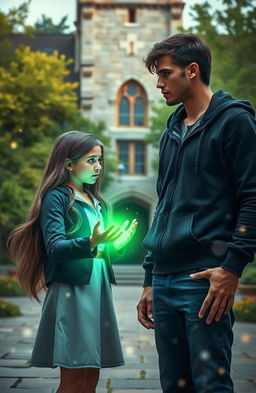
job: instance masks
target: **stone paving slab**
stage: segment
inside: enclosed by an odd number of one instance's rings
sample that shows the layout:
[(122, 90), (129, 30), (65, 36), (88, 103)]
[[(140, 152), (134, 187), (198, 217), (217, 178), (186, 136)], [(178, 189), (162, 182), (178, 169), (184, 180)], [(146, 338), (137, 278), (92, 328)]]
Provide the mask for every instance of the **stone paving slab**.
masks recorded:
[(5, 359), (0, 359), (0, 367), (28, 367), (28, 361), (22, 358), (23, 359), (9, 359), (3, 358)]
[(27, 361), (29, 360), (31, 355), (31, 351), (27, 352), (19, 352), (15, 350), (15, 351), (10, 352), (6, 353), (5, 352), (4, 358), (9, 359), (24, 359), (22, 360), (26, 359)]
[[(116, 368), (102, 369), (97, 393), (161, 393), (160, 386), (157, 353), (155, 348), (154, 335), (153, 331), (144, 329), (137, 321), (136, 306), (142, 291), (140, 287), (113, 287), (113, 294), (117, 317), (125, 360), (125, 366)], [(8, 318), (0, 319), (0, 377), (0, 393), (52, 393), (52, 389), (58, 386), (59, 372), (58, 368), (54, 369), (27, 367), (29, 361), (41, 311), (41, 306), (27, 298), (9, 298), (8, 300), (20, 305), (23, 315), (16, 318)], [(256, 393), (256, 324), (242, 323), (236, 323), (234, 328), (235, 336), (233, 351), (232, 373), (235, 386), (235, 393)]]
[(235, 393), (255, 393), (256, 391), (256, 384), (252, 382), (242, 381), (236, 381), (235, 386)]
[[(142, 389), (138, 390), (134, 389), (114, 389), (113, 388), (112, 393), (143, 393), (141, 392), (150, 393), (162, 393), (162, 390), (154, 389), (156, 390), (150, 389), (146, 389), (144, 392)], [(98, 393), (98, 392), (99, 391), (95, 392)]]
[(17, 387), (17, 392), (19, 392), (19, 389), (36, 389), (40, 387), (41, 388), (46, 388), (53, 389), (53, 388), (57, 389), (59, 383), (57, 377), (56, 379), (52, 379), (34, 378), (28, 378), (26, 379), (22, 379), (22, 380)]
[[(2, 372), (0, 372), (0, 388), (4, 388), (8, 388), (14, 385), (17, 380), (16, 378), (6, 378), (2, 377)], [(2, 393), (2, 389), (0, 391)]]
[[(35, 388), (37, 389), (31, 388), (21, 389), (19, 388), (15, 390), (17, 393), (53, 393), (53, 388), (50, 388), (44, 387), (42, 388)], [(97, 389), (96, 393), (108, 393), (108, 389), (107, 389), (99, 388), (101, 389)], [(8, 389), (3, 388), (3, 389), (0, 390), (0, 393), (10, 393), (13, 391)], [(157, 393), (158, 391), (153, 390), (152, 393)], [(118, 393), (118, 391), (115, 391), (115, 393)], [(131, 391), (134, 393), (137, 393), (133, 391)], [(128, 390), (127, 393), (129, 393)], [(138, 392), (141, 393), (141, 392), (142, 391)], [(148, 392), (150, 393), (152, 391)], [(121, 393), (121, 391), (119, 392)], [(114, 390), (113, 391), (114, 393)]]
[(255, 363), (250, 362), (252, 363), (248, 364), (239, 364), (239, 366), (233, 365), (231, 375), (234, 380), (242, 380), (242, 379), (246, 380), (250, 380), (254, 378), (255, 382), (256, 380), (256, 370)]
[[(57, 378), (54, 379), (50, 378), (25, 378), (18, 384), (17, 389), (17, 393), (18, 393), (20, 388), (25, 389), (36, 389), (40, 387), (41, 388), (52, 388), (50, 389), (57, 388), (57, 387), (59, 383), (59, 379)], [(101, 379), (99, 382), (98, 387), (99, 389), (104, 388), (106, 388), (107, 380)]]
[(20, 389), (16, 388), (18, 389), (2, 389), (1, 388), (0, 393), (11, 393), (13, 391), (19, 393), (53, 393), (53, 389), (51, 388), (45, 388), (27, 389)]
[(159, 380), (152, 379), (150, 380), (143, 380), (129, 379), (123, 380), (125, 379), (114, 379), (110, 381), (109, 387), (114, 389), (118, 388), (125, 389), (161, 389)]
[(32, 367), (22, 368), (1, 367), (1, 371), (0, 369), (1, 375), (8, 377), (15, 377), (20, 378), (25, 377), (23, 378), (30, 377), (38, 377), (38, 378), (42, 377), (46, 378), (55, 377), (57, 378), (59, 376), (59, 372), (58, 368), (54, 369)]
[(137, 369), (130, 368), (114, 369), (102, 369), (100, 372), (101, 379), (102, 378), (111, 378), (109, 379), (115, 378), (122, 379), (120, 378), (128, 379), (137, 378), (137, 379), (141, 378), (142, 372), (144, 375), (144, 371), (143, 367), (141, 367)]

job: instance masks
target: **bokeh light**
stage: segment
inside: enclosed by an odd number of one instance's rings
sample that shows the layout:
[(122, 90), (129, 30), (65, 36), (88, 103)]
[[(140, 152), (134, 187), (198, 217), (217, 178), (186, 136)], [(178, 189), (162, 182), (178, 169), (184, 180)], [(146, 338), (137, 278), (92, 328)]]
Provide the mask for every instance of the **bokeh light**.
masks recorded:
[(18, 143), (16, 141), (12, 141), (10, 144), (10, 148), (14, 150), (18, 148)]
[(203, 351), (200, 351), (199, 356), (201, 360), (206, 361), (210, 359), (210, 355), (209, 351), (205, 350), (201, 350)]
[(252, 338), (252, 335), (248, 333), (241, 333), (240, 336), (240, 340), (241, 342), (246, 344), (250, 342)]

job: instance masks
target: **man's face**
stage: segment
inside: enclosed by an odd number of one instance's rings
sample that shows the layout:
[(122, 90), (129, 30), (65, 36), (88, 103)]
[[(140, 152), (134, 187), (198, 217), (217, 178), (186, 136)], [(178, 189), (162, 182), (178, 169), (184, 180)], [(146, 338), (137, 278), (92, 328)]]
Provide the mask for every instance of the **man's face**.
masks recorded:
[(161, 89), (162, 94), (166, 100), (166, 104), (170, 106), (178, 104), (185, 101), (188, 97), (190, 93), (190, 85), (189, 80), (186, 75), (186, 70), (173, 63), (171, 58), (168, 54), (158, 59), (156, 67), (156, 71), (158, 76), (157, 84), (157, 88)]

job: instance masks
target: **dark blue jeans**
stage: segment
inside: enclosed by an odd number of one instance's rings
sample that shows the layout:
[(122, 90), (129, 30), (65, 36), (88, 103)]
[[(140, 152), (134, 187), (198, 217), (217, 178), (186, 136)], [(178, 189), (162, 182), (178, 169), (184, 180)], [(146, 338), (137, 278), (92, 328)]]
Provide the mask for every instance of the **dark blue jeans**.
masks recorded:
[(213, 322), (209, 325), (205, 324), (206, 318), (198, 319), (198, 313), (203, 301), (207, 294), (210, 282), (206, 279), (196, 280), (189, 277), (190, 273), (205, 270), (204, 268), (190, 270), (185, 273), (165, 276), (159, 275), (153, 275), (153, 315), (155, 326), (155, 333), (156, 345), (159, 357), (159, 364), (161, 385), (164, 393), (234, 393), (233, 384), (230, 376), (231, 348), (233, 341), (232, 327), (234, 322), (233, 311), (228, 315), (223, 316), (219, 322)]

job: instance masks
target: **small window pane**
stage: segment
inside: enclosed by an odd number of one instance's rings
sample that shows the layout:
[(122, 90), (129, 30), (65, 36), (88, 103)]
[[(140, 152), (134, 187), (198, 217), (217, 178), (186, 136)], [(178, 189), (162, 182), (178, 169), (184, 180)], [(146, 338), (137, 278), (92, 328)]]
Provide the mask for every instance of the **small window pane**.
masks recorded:
[(122, 97), (120, 101), (119, 108), (119, 124), (122, 125), (130, 125), (130, 105), (127, 97)]
[(136, 9), (132, 9), (134, 8), (128, 10), (128, 19), (129, 23), (135, 23), (136, 21)]
[(145, 145), (141, 143), (135, 143), (135, 174), (144, 174), (145, 172)]
[(46, 54), (51, 56), (52, 55), (54, 54), (54, 51), (58, 50), (54, 48), (42, 48), (38, 50), (40, 51), (38, 52), (46, 53)]
[(138, 97), (135, 102), (134, 107), (134, 125), (136, 125), (140, 126), (144, 125), (144, 103), (142, 98), (140, 97)]
[(128, 92), (126, 93), (130, 96), (135, 96), (137, 93), (137, 88), (135, 84), (133, 83), (129, 83), (129, 84), (126, 91)]
[(120, 172), (122, 172), (119, 174), (128, 174), (129, 172), (129, 147), (128, 143), (122, 142), (120, 143), (119, 144), (119, 162), (124, 166)]

